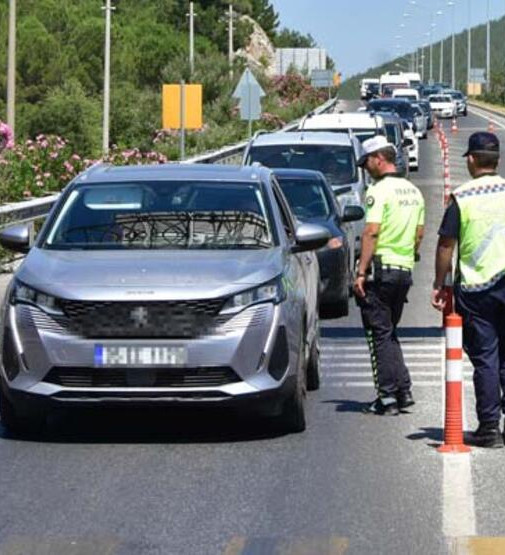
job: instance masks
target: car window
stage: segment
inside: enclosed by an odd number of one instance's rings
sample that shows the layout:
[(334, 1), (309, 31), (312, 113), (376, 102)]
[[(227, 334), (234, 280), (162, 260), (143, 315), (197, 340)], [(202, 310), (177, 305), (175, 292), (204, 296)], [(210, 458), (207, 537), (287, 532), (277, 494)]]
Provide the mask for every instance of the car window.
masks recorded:
[(321, 171), (325, 176), (330, 184), (341, 185), (357, 181), (357, 167), (354, 152), (351, 146), (331, 145), (268, 145), (254, 146), (250, 149), (248, 163), (259, 162), (263, 165), (273, 168), (284, 168), (307, 169)]
[(396, 124), (390, 123), (392, 124), (386, 124), (386, 135), (388, 142), (389, 142), (395, 145), (399, 144), (399, 132), (398, 127)]
[(303, 221), (318, 218), (328, 218), (331, 213), (329, 202), (326, 196), (323, 184), (318, 179), (306, 178), (287, 178), (278, 176), (277, 179), (282, 190), (289, 204), (291, 209), (297, 218)]
[(283, 227), (289, 240), (293, 242), (295, 241), (295, 231), (296, 227), (294, 222), (289, 211), (289, 204), (283, 193), (281, 188), (275, 178), (272, 178), (272, 188), (279, 210)]
[(272, 247), (274, 243), (264, 197), (259, 186), (251, 183), (218, 183), (198, 181), (167, 181), (142, 183), (82, 185), (73, 190), (67, 197), (43, 241), (43, 247), (54, 249), (85, 249), (89, 250), (110, 249), (255, 249)]

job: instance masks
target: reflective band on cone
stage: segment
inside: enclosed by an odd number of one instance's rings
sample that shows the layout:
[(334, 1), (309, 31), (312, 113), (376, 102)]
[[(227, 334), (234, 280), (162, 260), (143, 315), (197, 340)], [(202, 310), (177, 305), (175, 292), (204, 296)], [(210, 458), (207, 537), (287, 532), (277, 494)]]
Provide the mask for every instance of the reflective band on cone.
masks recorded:
[(453, 133), (457, 133), (458, 131), (458, 129), (456, 117), (453, 117), (452, 121), (451, 132)]
[(465, 453), (470, 451), (469, 447), (464, 445), (463, 436), (462, 418), (463, 400), (462, 394), (463, 374), (462, 345), (462, 317), (454, 313), (452, 313), (445, 317), (446, 341), (446, 393), (444, 439), (444, 444), (437, 450), (442, 453)]

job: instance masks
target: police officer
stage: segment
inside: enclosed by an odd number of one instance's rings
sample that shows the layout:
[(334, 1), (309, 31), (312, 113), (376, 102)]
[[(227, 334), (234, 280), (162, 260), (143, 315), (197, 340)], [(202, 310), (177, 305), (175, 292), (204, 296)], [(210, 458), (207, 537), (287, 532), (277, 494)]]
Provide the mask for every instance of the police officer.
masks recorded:
[(365, 411), (376, 415), (398, 415), (399, 411), (413, 405), (414, 401), (411, 391), (411, 379), (403, 358), (401, 347), (397, 335), (397, 328), (412, 280), (411, 274), (422, 239), (424, 227), (424, 200), (419, 190), (410, 182), (397, 174), (395, 165), (396, 149), (384, 136), (377, 136), (363, 142), (363, 154), (357, 164), (365, 167), (376, 182), (368, 188), (366, 202), (366, 223), (361, 242), (361, 253), (354, 285), (354, 290), (361, 313), (367, 341), (370, 349), (374, 381), (378, 396)]
[(493, 133), (479, 132), (470, 136), (467, 150), (464, 155), (467, 159), (467, 167), (472, 179), (455, 190), (440, 227), (436, 258), (436, 273), (432, 295), (432, 305), (442, 311), (447, 301), (442, 285), (445, 277), (450, 268), (454, 249), (458, 244), (458, 260), (454, 290), (456, 302), (456, 311), (463, 317), (463, 345), (474, 367), (474, 384), (479, 425), (472, 439), (475, 444), (484, 447), (503, 447), (504, 443), (499, 427), (501, 410), (505, 410), (505, 400), (503, 394), (505, 390), (505, 180), (496, 173), (499, 157), (499, 140)]

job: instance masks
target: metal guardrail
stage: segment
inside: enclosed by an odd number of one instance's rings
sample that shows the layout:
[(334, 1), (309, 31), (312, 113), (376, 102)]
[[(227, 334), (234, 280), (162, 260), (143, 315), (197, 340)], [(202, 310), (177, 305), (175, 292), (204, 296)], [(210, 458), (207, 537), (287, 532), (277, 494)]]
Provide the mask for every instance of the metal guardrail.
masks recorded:
[[(34, 222), (39, 219), (46, 217), (59, 196), (59, 193), (49, 196), (0, 206), (0, 229), (13, 225), (29, 222)], [(184, 164), (199, 163), (208, 164), (213, 163), (230, 164), (236, 164), (240, 165), (242, 160), (242, 154), (249, 141), (244, 141), (234, 145), (198, 155), (184, 160)], [(314, 110), (315, 114), (323, 113), (329, 111), (335, 106), (338, 100), (336, 96)], [(291, 131), (296, 129), (300, 120), (297, 120), (285, 126), (279, 131)]]

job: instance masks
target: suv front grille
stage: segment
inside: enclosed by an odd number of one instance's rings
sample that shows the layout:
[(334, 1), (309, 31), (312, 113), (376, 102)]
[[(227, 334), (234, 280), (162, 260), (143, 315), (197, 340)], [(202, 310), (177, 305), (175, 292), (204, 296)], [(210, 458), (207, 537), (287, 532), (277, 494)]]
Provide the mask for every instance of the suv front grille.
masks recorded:
[(211, 299), (209, 300), (198, 300), (155, 302), (116, 302), (106, 301), (100, 302), (61, 300), (61, 305), (68, 320), (68, 326), (71, 332), (78, 335), (91, 338), (155, 338), (159, 337), (168, 338), (193, 338), (207, 334), (212, 329), (215, 317), (219, 312), (224, 303), (224, 299)]
[(46, 383), (72, 388), (183, 388), (206, 387), (217, 387), (242, 381), (230, 367), (167, 368), (118, 368), (68, 367), (53, 367), (43, 380)]

